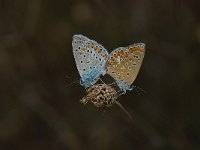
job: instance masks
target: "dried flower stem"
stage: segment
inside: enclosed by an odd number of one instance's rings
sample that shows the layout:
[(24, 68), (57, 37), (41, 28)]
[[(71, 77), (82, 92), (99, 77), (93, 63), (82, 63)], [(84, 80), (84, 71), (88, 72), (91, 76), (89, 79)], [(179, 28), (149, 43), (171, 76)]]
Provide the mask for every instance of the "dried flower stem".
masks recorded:
[(125, 113), (131, 121), (132, 122), (133, 122), (133, 118), (131, 114), (117, 101), (115, 103), (119, 106), (122, 111), (125, 112)]
[(135, 131), (133, 131), (135, 136), (134, 136), (136, 141), (138, 145), (138, 148), (141, 150), (145, 149), (144, 148), (142, 140), (141, 142), (141, 137), (139, 133), (139, 128), (136, 123), (133, 119), (132, 115), (124, 108), (122, 104), (121, 104), (117, 101), (114, 103), (119, 106), (122, 111), (127, 115), (133, 126), (133, 130)]

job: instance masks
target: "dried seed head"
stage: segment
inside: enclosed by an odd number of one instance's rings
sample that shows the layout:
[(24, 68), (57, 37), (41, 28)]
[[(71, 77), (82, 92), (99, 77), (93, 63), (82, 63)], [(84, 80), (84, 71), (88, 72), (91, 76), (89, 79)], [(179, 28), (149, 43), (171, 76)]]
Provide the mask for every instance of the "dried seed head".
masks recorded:
[(118, 97), (117, 92), (114, 88), (106, 84), (98, 84), (94, 85), (89, 88), (88, 88), (86, 92), (87, 92), (85, 97), (80, 101), (85, 104), (90, 101), (91, 102), (97, 107), (102, 108), (109, 107), (113, 105), (116, 101), (117, 97)]

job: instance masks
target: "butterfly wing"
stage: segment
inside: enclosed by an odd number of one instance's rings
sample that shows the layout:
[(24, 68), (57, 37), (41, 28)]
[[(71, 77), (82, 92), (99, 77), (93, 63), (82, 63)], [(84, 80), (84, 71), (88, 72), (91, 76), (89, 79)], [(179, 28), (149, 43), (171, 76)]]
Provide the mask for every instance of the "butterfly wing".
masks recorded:
[(81, 35), (75, 35), (74, 34), (72, 43), (73, 51), (74, 56), (77, 68), (81, 77), (81, 84), (87, 88), (88, 87), (94, 84), (103, 73), (103, 76), (106, 72), (105, 67), (106, 61), (108, 54), (107, 50), (101, 45), (99, 44), (95, 41), (90, 39), (85, 36)]
[(131, 85), (137, 76), (137, 75), (139, 71), (144, 57), (145, 51), (145, 44), (141, 43), (137, 43), (126, 47), (121, 47), (116, 49), (109, 55), (107, 63), (107, 73), (113, 77), (121, 90), (125, 91), (127, 90), (131, 90)]

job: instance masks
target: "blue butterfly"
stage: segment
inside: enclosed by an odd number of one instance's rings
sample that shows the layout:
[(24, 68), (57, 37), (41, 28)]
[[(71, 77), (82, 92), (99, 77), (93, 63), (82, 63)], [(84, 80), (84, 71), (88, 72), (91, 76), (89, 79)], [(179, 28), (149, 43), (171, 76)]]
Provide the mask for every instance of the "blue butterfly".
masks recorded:
[(75, 59), (76, 65), (79, 72), (81, 78), (80, 83), (82, 85), (86, 88), (90, 87), (90, 86), (95, 84), (101, 75), (105, 75), (106, 74), (106, 70), (105, 67), (108, 56), (108, 52), (107, 51), (103, 46), (99, 44), (95, 41), (88, 38), (82, 35), (74, 35), (73, 38), (72, 44), (74, 57)]

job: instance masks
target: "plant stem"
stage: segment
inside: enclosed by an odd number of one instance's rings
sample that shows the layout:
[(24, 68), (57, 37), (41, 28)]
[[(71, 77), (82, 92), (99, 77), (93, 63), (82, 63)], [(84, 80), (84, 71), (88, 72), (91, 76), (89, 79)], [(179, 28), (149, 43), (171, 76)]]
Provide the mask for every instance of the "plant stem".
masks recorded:
[(132, 115), (122, 106), (124, 105), (121, 105), (117, 100), (116, 103), (120, 108), (124, 113), (125, 111), (125, 113), (131, 121), (132, 122), (134, 122)]
[(141, 135), (139, 133), (139, 128), (135, 121), (134, 120), (132, 116), (123, 106), (123, 105), (116, 101), (116, 103), (115, 101), (116, 105), (118, 105), (123, 112), (127, 115), (133, 126), (133, 131), (136, 142), (137, 143), (140, 150), (143, 150), (144, 148), (143, 142), (141, 140)]

